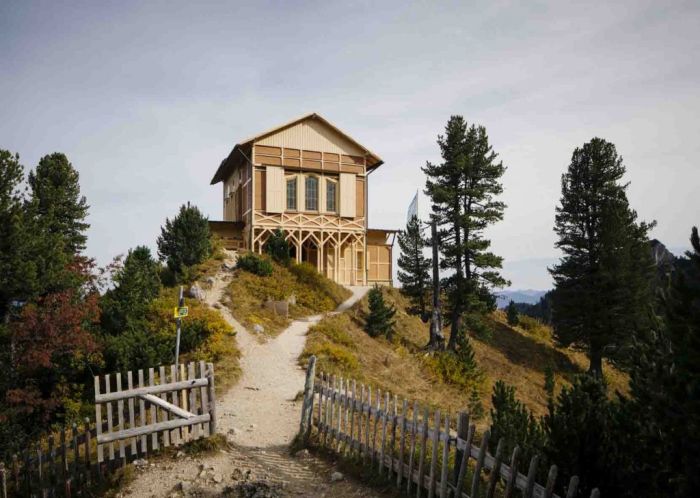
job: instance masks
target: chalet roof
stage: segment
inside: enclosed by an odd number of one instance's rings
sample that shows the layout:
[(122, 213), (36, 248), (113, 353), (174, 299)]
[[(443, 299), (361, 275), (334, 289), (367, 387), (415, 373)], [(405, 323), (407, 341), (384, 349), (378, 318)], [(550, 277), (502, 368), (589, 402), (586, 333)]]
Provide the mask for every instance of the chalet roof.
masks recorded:
[(317, 113), (309, 113), (286, 123), (267, 130), (263, 132), (248, 138), (236, 144), (229, 155), (222, 161), (211, 181), (212, 185), (224, 180), (228, 175), (237, 162), (243, 159), (249, 160), (244, 150), (249, 150), (253, 143), (261, 140), (267, 137), (299, 123), (310, 119), (317, 120), (362, 150), (367, 160), (368, 170), (372, 170), (383, 164), (383, 160), (376, 154), (371, 151)]

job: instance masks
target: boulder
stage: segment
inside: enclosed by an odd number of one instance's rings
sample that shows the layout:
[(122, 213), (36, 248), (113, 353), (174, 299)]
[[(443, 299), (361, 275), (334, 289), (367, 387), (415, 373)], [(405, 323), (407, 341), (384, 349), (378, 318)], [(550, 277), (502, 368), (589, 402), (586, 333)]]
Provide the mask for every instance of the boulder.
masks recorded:
[(336, 471), (332, 473), (330, 478), (331, 482), (336, 482), (340, 481), (344, 479), (344, 475), (340, 472)]
[(195, 282), (189, 289), (188, 293), (189, 297), (202, 301), (205, 299), (205, 294), (201, 287), (197, 284)]
[(255, 324), (253, 327), (253, 332), (260, 334), (264, 333), (264, 329), (265, 330), (263, 326), (259, 324)]

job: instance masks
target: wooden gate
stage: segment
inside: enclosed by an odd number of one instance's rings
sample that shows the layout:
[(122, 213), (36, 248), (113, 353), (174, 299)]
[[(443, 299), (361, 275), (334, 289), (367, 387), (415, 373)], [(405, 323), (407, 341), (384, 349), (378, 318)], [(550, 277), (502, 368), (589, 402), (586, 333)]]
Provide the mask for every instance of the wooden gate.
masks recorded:
[[(123, 379), (121, 373), (95, 378), (95, 400), (97, 456), (98, 466), (107, 460), (112, 463), (117, 457), (123, 464), (162, 447), (177, 446), (186, 442), (216, 433), (214, 378), (213, 364), (201, 361), (196, 364), (192, 362), (186, 365), (151, 368), (146, 372), (138, 370), (135, 376), (130, 370)], [(107, 416), (103, 424), (103, 414)]]

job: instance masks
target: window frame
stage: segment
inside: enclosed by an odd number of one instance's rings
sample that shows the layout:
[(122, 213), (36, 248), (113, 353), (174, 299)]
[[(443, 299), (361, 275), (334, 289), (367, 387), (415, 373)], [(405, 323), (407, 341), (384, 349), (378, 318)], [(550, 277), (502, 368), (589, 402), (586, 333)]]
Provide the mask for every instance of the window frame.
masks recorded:
[[(339, 193), (339, 181), (334, 178), (328, 178), (328, 176), (325, 180), (325, 212), (337, 214), (338, 213)], [(333, 209), (329, 209), (329, 187), (333, 185)]]
[[(317, 175), (312, 175), (308, 174), (304, 176), (304, 211), (309, 212), (319, 212), (320, 196), (320, 177)], [(315, 207), (309, 207), (309, 199), (310, 199), (308, 186), (310, 180), (315, 181)]]
[[(285, 211), (298, 211), (298, 200), (299, 202), (297, 179), (297, 175), (285, 175)], [(294, 186), (294, 207), (292, 208), (289, 207), (289, 187), (290, 181)]]

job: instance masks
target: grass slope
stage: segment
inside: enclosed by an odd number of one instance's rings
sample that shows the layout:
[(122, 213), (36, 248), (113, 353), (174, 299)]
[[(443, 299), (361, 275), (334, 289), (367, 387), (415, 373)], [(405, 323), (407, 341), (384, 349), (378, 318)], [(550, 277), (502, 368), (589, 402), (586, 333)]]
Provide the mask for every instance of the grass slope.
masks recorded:
[[(544, 369), (550, 364), (555, 372), (557, 391), (565, 384), (569, 384), (575, 374), (583, 372), (587, 364), (585, 355), (554, 346), (549, 328), (542, 325), (527, 324), (528, 328), (508, 326), (503, 312), (496, 312), (487, 320), (494, 332), (488, 337), (474, 337), (471, 341), (477, 362), (483, 373), (483, 381), (465, 385), (458, 385), (444, 380), (435, 367), (435, 358), (422, 350), (428, 340), (428, 325), (408, 313), (409, 303), (397, 289), (384, 288), (385, 300), (397, 308), (395, 333), (396, 339), (392, 344), (384, 339), (373, 339), (363, 331), (364, 319), (367, 309), (367, 297), (345, 313), (325, 318), (310, 330), (306, 346), (300, 360), (304, 366), (311, 354), (316, 355), (318, 371), (355, 379), (360, 382), (436, 407), (454, 412), (468, 408), (473, 391), (477, 392), (486, 414), (491, 406), (490, 398), (493, 385), (499, 379), (517, 387), (518, 397), (538, 415), (546, 412), (546, 394), (544, 388)], [(605, 372), (612, 389), (626, 390), (627, 378), (606, 364)], [(479, 422), (486, 426), (488, 416)]]
[[(288, 326), (291, 320), (311, 315), (332, 311), (352, 294), (349, 290), (319, 274), (313, 266), (306, 264), (297, 264), (293, 263), (288, 266), (283, 266), (273, 262), (273, 273), (269, 276), (259, 276), (240, 269), (235, 270), (235, 274), (227, 290), (229, 300), (227, 304), (235, 318), (250, 330), (256, 324), (264, 327), (264, 334), (275, 337)], [(264, 307), (264, 302), (269, 298), (275, 300), (284, 300), (294, 296), (297, 303), (289, 306), (289, 318), (283, 317)]]

